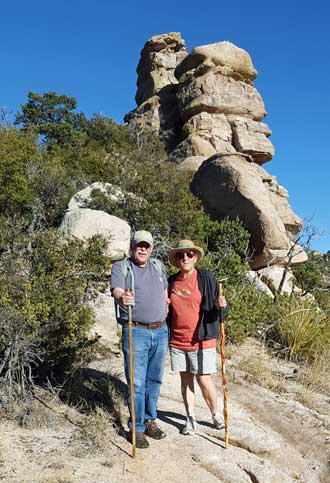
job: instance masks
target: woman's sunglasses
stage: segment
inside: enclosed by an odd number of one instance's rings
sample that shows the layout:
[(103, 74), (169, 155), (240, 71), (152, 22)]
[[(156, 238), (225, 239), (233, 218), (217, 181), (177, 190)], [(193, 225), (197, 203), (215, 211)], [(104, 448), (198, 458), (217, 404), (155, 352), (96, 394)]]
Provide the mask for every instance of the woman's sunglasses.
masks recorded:
[(185, 259), (184, 258), (184, 256), (187, 255), (187, 257), (191, 259), (192, 258), (197, 254), (193, 251), (183, 251), (185, 252), (180, 252), (176, 254), (176, 258), (179, 260)]

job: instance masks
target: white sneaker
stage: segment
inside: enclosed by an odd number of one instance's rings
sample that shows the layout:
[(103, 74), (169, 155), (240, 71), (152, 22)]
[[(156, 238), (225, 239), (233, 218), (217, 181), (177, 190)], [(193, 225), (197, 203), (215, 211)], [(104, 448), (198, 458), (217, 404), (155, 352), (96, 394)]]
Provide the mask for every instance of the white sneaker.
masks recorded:
[(181, 429), (180, 434), (185, 435), (190, 435), (194, 434), (197, 424), (196, 419), (192, 416), (187, 416), (185, 426)]
[(224, 420), (222, 414), (219, 412), (217, 412), (212, 414), (212, 420), (214, 427), (214, 428), (219, 430), (224, 428)]

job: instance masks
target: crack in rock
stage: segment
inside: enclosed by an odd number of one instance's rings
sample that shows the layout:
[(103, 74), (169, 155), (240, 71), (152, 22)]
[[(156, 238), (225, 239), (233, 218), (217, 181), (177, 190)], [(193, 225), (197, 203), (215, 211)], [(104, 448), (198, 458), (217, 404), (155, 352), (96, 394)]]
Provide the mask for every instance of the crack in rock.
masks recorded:
[(243, 468), (239, 465), (238, 465), (249, 477), (250, 478), (252, 483), (260, 483), (259, 479), (256, 476), (253, 472), (245, 468)]

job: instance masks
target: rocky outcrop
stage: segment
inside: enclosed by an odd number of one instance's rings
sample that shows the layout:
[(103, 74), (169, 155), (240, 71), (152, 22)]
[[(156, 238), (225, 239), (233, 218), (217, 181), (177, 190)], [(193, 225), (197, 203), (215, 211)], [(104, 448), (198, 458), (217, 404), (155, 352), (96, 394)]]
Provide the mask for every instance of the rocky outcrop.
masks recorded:
[(176, 67), (183, 59), (187, 54), (185, 42), (182, 38), (180, 33), (174, 32), (166, 34), (153, 36), (145, 45), (141, 52), (140, 60), (137, 69), (138, 79), (137, 83), (138, 87), (136, 98), (137, 105), (140, 105), (148, 99), (159, 93), (163, 88), (173, 84), (177, 84), (177, 80), (174, 75), (174, 71)]
[[(177, 95), (181, 117), (185, 123), (183, 127), (183, 138), (188, 130), (189, 134), (176, 149), (173, 154), (172, 159), (180, 162), (185, 156), (195, 155), (208, 157), (216, 153), (224, 154), (238, 152), (249, 154), (256, 163), (261, 164), (271, 159), (274, 154), (274, 149), (268, 138), (271, 133), (268, 127), (260, 122), (267, 115), (262, 98), (253, 85), (253, 80), (258, 76), (248, 53), (229, 42), (219, 42), (214, 44), (195, 48), (177, 67), (175, 73), (179, 81), (179, 86)], [(207, 133), (204, 132), (207, 125)], [(197, 143), (196, 136), (199, 138)]]
[(177, 144), (177, 137), (181, 127), (180, 112), (179, 114), (176, 96), (178, 82), (174, 74), (175, 68), (183, 59), (187, 54), (185, 43), (180, 33), (173, 32), (167, 34), (154, 36), (147, 41), (141, 52), (141, 55), (137, 70), (138, 75), (136, 100), (138, 107), (133, 111), (129, 113), (125, 116), (125, 122), (129, 123), (132, 130), (139, 130), (142, 128), (148, 128), (158, 133), (163, 140), (167, 149), (170, 150)]
[(261, 275), (256, 271), (250, 270), (245, 274), (245, 279), (249, 282), (253, 284), (257, 292), (263, 292), (269, 296), (269, 297), (274, 298), (274, 296), (273, 292), (266, 283), (262, 280)]
[[(222, 156), (216, 155), (204, 162), (193, 178), (191, 186), (193, 192), (202, 200), (205, 209), (214, 219), (221, 219), (226, 216), (233, 218), (239, 217), (251, 235), (251, 247), (253, 251), (253, 258), (252, 267), (256, 269), (275, 264), (284, 265), (288, 260), (288, 254), (296, 234), (302, 226), (302, 220), (293, 213), (288, 202), (287, 192), (276, 182), (276, 178), (271, 176), (257, 164), (249, 162), (245, 156), (235, 154)], [(294, 249), (292, 264), (302, 263), (308, 259), (305, 253), (297, 244)]]
[(266, 115), (265, 107), (260, 95), (253, 85), (257, 72), (248, 53), (229, 42), (220, 42), (195, 48), (188, 56), (184, 41), (179, 33), (170, 33), (153, 37), (144, 45), (137, 70), (138, 74), (136, 101), (138, 105), (137, 109), (128, 114), (125, 119), (133, 129), (144, 127), (150, 128), (159, 134), (163, 140), (173, 162), (179, 163), (192, 156), (207, 158), (217, 153), (222, 154), (240, 152), (249, 154), (256, 163), (261, 164), (271, 159), (274, 154), (274, 148), (268, 138), (271, 133), (268, 127), (260, 122)]

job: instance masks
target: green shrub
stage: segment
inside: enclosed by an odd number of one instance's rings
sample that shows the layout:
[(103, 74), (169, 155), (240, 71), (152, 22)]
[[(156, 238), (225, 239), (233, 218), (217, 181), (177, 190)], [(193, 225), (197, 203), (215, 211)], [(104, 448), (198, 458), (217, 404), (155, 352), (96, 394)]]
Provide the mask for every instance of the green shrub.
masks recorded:
[(308, 252), (308, 261), (302, 264), (293, 267), (293, 272), (295, 276), (297, 285), (302, 288), (306, 292), (310, 292), (315, 298), (317, 305), (330, 316), (330, 294), (329, 277), (330, 267), (328, 254), (321, 254), (312, 252)]
[(93, 323), (93, 313), (88, 303), (95, 295), (95, 290), (109, 268), (109, 263), (103, 254), (105, 243), (103, 239), (93, 238), (85, 245), (77, 240), (64, 243), (59, 234), (52, 230), (32, 234), (16, 233), (3, 224), (1, 236), (1, 245), (3, 249), (0, 260), (0, 360), (4, 361), (0, 366), (0, 376), (5, 377), (9, 382), (19, 384), (23, 393), (26, 383), (31, 382), (33, 370), (37, 365), (38, 373), (42, 371), (48, 374), (52, 371), (63, 372), (89, 357), (89, 350), (93, 344), (87, 336)]
[(315, 256), (309, 252), (308, 255), (308, 261), (302, 264), (293, 267), (293, 272), (296, 279), (297, 285), (305, 291), (312, 291), (317, 287), (323, 287), (324, 284), (322, 276), (320, 261), (320, 256)]
[(38, 160), (39, 156), (37, 145), (34, 138), (24, 134), (12, 128), (4, 128), (0, 127), (0, 213), (10, 216), (20, 216), (24, 215), (30, 217), (32, 213), (32, 205), (35, 200), (35, 194), (29, 180), (29, 175), (34, 162)]
[(201, 265), (210, 268), (211, 270), (219, 280), (223, 280), (233, 286), (243, 279), (248, 269), (248, 248), (250, 235), (243, 227), (241, 221), (237, 218), (234, 220), (225, 219), (220, 222), (210, 220), (209, 216), (205, 216), (202, 245), (206, 250), (206, 255)]
[(225, 322), (226, 331), (229, 339), (233, 342), (240, 343), (249, 336), (256, 336), (262, 334), (269, 321), (274, 320), (276, 312), (276, 308), (271, 297), (263, 292), (257, 292), (255, 287), (252, 283), (244, 282), (235, 287), (231, 286), (224, 286), (224, 294), (229, 302), (230, 310)]

